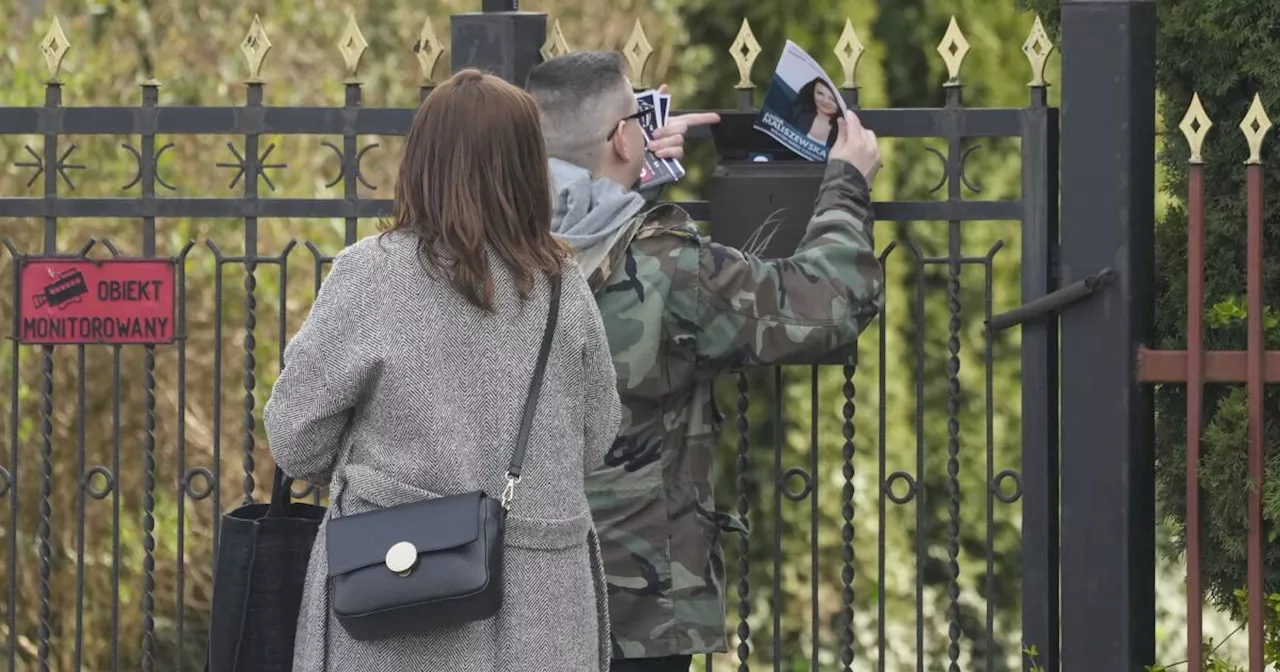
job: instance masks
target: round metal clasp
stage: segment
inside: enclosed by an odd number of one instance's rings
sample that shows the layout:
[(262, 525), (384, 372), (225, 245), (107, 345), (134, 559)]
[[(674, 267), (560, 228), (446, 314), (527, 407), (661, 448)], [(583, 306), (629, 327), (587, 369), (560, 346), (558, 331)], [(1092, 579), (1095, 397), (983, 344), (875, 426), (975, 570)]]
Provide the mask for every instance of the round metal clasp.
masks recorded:
[(389, 570), (403, 577), (409, 575), (417, 561), (418, 552), (415, 546), (409, 542), (402, 541), (393, 545), (387, 552), (385, 558), (385, 564)]

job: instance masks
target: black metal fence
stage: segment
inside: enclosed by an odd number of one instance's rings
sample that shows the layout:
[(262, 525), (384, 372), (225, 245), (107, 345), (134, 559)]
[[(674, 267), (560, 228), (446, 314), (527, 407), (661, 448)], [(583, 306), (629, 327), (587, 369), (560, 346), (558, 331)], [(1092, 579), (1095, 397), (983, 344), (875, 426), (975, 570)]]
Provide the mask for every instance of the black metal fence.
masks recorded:
[[(396, 137), (406, 133), (414, 108), (366, 108), (355, 75), (364, 38), (351, 29), (342, 37), (351, 75), (342, 107), (267, 107), (259, 74), (268, 38), (257, 21), (242, 46), (251, 67), (243, 106), (163, 107), (156, 83), (142, 84), (137, 107), (64, 106), (57, 74), (68, 41), (56, 24), (41, 46), (53, 72), (43, 107), (0, 107), (0, 138), (41, 136), (22, 164), (42, 194), (0, 197), (0, 217), (42, 220), (38, 250), (9, 245), (14, 275), (7, 460), (0, 463), (5, 569), (1, 648), (8, 669), (195, 669), (202, 658), (210, 558), (217, 548), (216, 516), (240, 500), (263, 497), (259, 409), (278, 365), (262, 356), (279, 354), (336, 249), (299, 234), (311, 256), (307, 292), (289, 284), (296, 243), (263, 250), (261, 229), (279, 220), (342, 222), (341, 244), (356, 242), (363, 223), (390, 214), (390, 200), (362, 195), (367, 136)], [(968, 45), (955, 22), (941, 45), (949, 74), (944, 107), (860, 110), (865, 123), (883, 138), (942, 139), (937, 200), (877, 202), (878, 221), (945, 221), (938, 252), (922, 237), (879, 228), (883, 262), (891, 270), (886, 312), (848, 364), (742, 372), (725, 398), (734, 413), (719, 494), (751, 526), (752, 534), (729, 540), (731, 653), (706, 659), (706, 669), (872, 669), (1008, 669), (1030, 664), (1020, 648), (1034, 647), (1036, 665), (1058, 668), (1058, 328), (1053, 312), (1109, 280), (1105, 271), (1057, 291), (1058, 111), (1046, 103), (1045, 61), (1052, 46), (1036, 21), (1026, 47), (1033, 75), (1025, 108), (975, 108), (963, 103), (960, 73)], [(124, 255), (112, 241), (87, 242), (98, 221), (111, 218), (138, 222), (141, 258), (171, 256), (177, 261), (178, 338), (173, 346), (25, 345), (18, 341), (17, 261), (31, 257), (107, 258)], [(480, 14), (454, 18), (453, 68), (477, 64), (518, 80), (535, 59), (567, 48), (557, 26), (547, 32), (544, 17), (521, 15), (510, 38), (511, 16)], [(173, 188), (158, 168), (172, 136), (239, 135), (218, 165), (237, 194), (223, 197), (166, 197)], [(342, 198), (273, 197), (272, 172), (286, 167), (267, 137), (318, 136), (339, 157), (339, 169), (326, 186), (343, 185)], [(124, 149), (136, 159), (136, 175), (112, 197), (75, 197), (73, 136), (128, 136)], [(1022, 193), (1015, 199), (982, 201), (964, 166), (980, 141), (1017, 140)], [(236, 221), (242, 250), (224, 252), (225, 227), (188, 242), (156, 227), (171, 219)], [(750, 65), (760, 50), (745, 23), (733, 52), (744, 72), (738, 109), (722, 111), (728, 121), (753, 116)], [(965, 232), (993, 221), (1016, 221), (1017, 248), (966, 249)], [(1020, 276), (1022, 308), (997, 312), (993, 277), (1001, 268)], [(858, 39), (849, 26), (838, 52), (845, 66), (843, 96), (856, 106)], [(729, 203), (686, 202), (720, 240), (739, 242), (748, 235), (711, 216)], [(994, 389), (1000, 358), (1015, 360), (1016, 389)], [(188, 296), (212, 292), (211, 314), (192, 314)], [(211, 357), (209, 379), (190, 377), (188, 363)], [(910, 375), (909, 398), (892, 399), (891, 380)], [(414, 47), (433, 68), (440, 45), (422, 41)], [(489, 44), (499, 33), (511, 40), (500, 49), (480, 52), (464, 43)], [(192, 406), (208, 403), (211, 422), (194, 426)], [(857, 534), (868, 517), (874, 519), (875, 545)], [(644, 72), (644, 50), (627, 50), (634, 71)], [(95, 406), (88, 391), (107, 388), (112, 403)], [(783, 249), (797, 222), (789, 221), (773, 242)], [(996, 450), (998, 432), (1002, 441), (1019, 447), (1011, 457)], [(104, 650), (86, 650), (89, 637), (108, 642)], [(1004, 338), (1005, 330), (1021, 325), (1021, 340)], [(243, 395), (224, 388), (232, 378), (243, 385)], [(997, 427), (997, 412), (1014, 424)], [(226, 279), (244, 273), (239, 288)]]

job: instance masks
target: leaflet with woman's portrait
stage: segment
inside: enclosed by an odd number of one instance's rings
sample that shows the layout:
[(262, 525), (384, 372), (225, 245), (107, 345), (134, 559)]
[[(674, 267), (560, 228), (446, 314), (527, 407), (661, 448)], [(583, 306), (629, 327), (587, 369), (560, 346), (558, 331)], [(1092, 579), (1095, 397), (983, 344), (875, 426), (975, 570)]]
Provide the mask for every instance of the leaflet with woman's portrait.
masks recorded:
[(800, 156), (811, 161), (822, 162), (827, 160), (829, 148), (834, 145), (837, 133), (837, 121), (845, 111), (845, 105), (836, 87), (817, 62), (795, 43), (787, 41), (754, 126)]

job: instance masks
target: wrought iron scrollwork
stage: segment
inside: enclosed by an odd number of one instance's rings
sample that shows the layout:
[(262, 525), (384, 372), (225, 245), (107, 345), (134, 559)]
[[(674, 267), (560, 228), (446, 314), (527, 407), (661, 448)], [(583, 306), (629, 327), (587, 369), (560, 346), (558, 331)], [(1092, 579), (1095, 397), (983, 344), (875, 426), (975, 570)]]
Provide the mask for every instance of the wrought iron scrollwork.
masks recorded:
[(233, 142), (227, 142), (226, 145), (236, 159), (236, 163), (219, 162), (215, 164), (217, 167), (228, 168), (236, 168), (237, 171), (227, 189), (234, 189), (243, 175), (246, 168), (244, 158), (236, 147)]
[[(377, 186), (373, 185), (367, 181), (362, 172), (362, 160), (367, 152), (381, 145), (378, 143), (372, 143), (360, 149), (355, 158), (355, 177), (358, 182), (370, 190), (376, 190)], [(346, 173), (346, 159), (342, 151), (334, 144), (328, 141), (323, 141), (322, 145), (332, 150), (337, 156), (339, 160), (339, 169), (337, 174), (332, 180), (325, 184), (325, 188), (331, 188), (342, 181)]]
[(843, 367), (844, 383), (841, 389), (845, 400), (842, 411), (843, 417), (842, 433), (844, 438), (842, 453), (843, 462), (842, 471), (844, 482), (842, 489), (842, 565), (841, 577), (842, 587), (841, 597), (842, 605), (841, 660), (844, 670), (850, 670), (854, 657), (853, 613), (855, 568), (855, 553), (853, 545), (855, 532), (854, 525), (855, 508), (853, 500), (855, 493), (853, 482), (856, 474), (854, 465), (855, 449), (855, 428), (853, 420), (856, 413), (856, 388), (854, 382), (857, 359), (856, 345), (848, 363)]
[(345, 173), (345, 159), (341, 150), (334, 144), (328, 141), (323, 141), (322, 145), (332, 150), (338, 158), (339, 162), (339, 168), (335, 177), (330, 181), (325, 184), (325, 188), (332, 188), (342, 181)]
[[(965, 171), (967, 160), (973, 153), (982, 148), (982, 144), (974, 144), (965, 149), (960, 156), (957, 176), (963, 185), (975, 193), (982, 193), (982, 187), (974, 181), (969, 179)], [(942, 174), (937, 182), (929, 190), (930, 194), (938, 192), (951, 180), (951, 171), (947, 157), (937, 148), (930, 146), (925, 146), (925, 150), (937, 157), (942, 165)]]
[(379, 143), (373, 143), (361, 149), (357, 154), (355, 161), (355, 169), (356, 179), (367, 188), (375, 191), (377, 187), (369, 183), (364, 177), (362, 171), (362, 160), (366, 153), (372, 149), (379, 147)]
[(137, 167), (135, 174), (131, 180), (120, 188), (121, 191), (125, 191), (139, 184), (142, 178), (142, 166), (143, 158), (139, 150), (138, 150), (129, 143), (121, 143), (121, 147), (129, 152), (134, 156)]
[[(256, 271), (259, 264), (280, 265), (281, 277), (287, 277), (287, 258), (296, 246), (296, 240), (290, 239), (276, 256), (263, 257), (246, 255), (242, 260), (246, 271), (244, 283), (245, 333), (243, 345), (245, 356), (244, 375), (244, 427), (243, 456), (245, 503), (251, 502), (255, 484), (255, 463), (254, 452), (256, 445), (255, 432), (257, 425), (255, 413), (256, 405), (256, 372), (257, 360), (253, 350), (256, 346), (257, 306), (256, 290), (257, 286)], [(286, 295), (285, 287), (282, 281), (280, 304), (283, 308)], [(250, 239), (247, 249), (256, 250), (256, 239)], [(281, 332), (283, 341), (284, 319), (281, 315)], [(220, 257), (220, 264), (233, 259)], [(210, 240), (210, 248), (217, 249)], [(283, 355), (283, 342), (280, 349)]]
[(792, 467), (785, 471), (782, 479), (784, 484), (789, 481), (794, 477), (798, 477), (801, 483), (801, 487), (798, 491), (784, 486), (783, 492), (787, 497), (793, 501), (800, 501), (808, 497), (813, 492), (813, 480), (809, 472), (802, 468), (798, 467)]
[[(177, 501), (177, 542), (176, 557), (180, 559), (186, 557), (187, 496), (191, 494), (191, 472), (187, 470), (186, 447), (186, 414), (178, 414), (177, 432), (177, 463), (180, 475), (179, 494)], [(177, 354), (180, 362), (186, 360), (187, 295), (186, 288), (186, 258), (195, 245), (195, 240), (188, 239), (177, 258), (178, 288), (176, 315), (183, 340), (178, 341)], [(179, 560), (176, 569), (175, 591), (181, 604), (185, 597), (186, 566)], [(186, 366), (180, 366), (178, 371), (179, 391), (176, 408), (186, 408)], [(186, 624), (185, 610), (179, 609), (176, 618), (176, 639), (180, 648), (185, 640)], [(214, 489), (212, 474), (206, 473), (204, 496), (208, 496)], [(219, 510), (215, 503), (214, 512)]]
[[(57, 159), (53, 167), (56, 173), (60, 176), (70, 189), (75, 190), (75, 185), (66, 171), (71, 170), (83, 170), (87, 167), (82, 164), (72, 164), (65, 162), (77, 148), (76, 144), (72, 143), (67, 148)], [(24, 149), (33, 157), (35, 161), (16, 161), (13, 165), (17, 167), (34, 168), (35, 170), (25, 186), (31, 187), (42, 174), (46, 168), (43, 158), (29, 145), (24, 143)]]
[[(254, 451), (256, 443), (254, 433), (256, 422), (254, 413), (256, 405), (256, 356), (254, 352), (256, 345), (256, 265), (277, 262), (275, 258), (230, 257), (225, 255), (213, 240), (209, 239), (205, 242), (216, 258), (215, 292), (220, 306), (222, 279), (222, 265), (238, 261), (244, 263), (246, 271), (244, 283), (245, 293), (244, 305), (245, 313), (243, 349), (245, 357), (244, 374), (244, 420), (245, 434), (242, 446), (243, 453), (242, 464), (244, 470), (243, 487), (245, 504), (251, 504), (255, 483), (254, 471), (255, 467)], [(256, 239), (251, 239), (246, 246), (247, 251), (256, 251)], [(221, 393), (220, 380), (215, 375), (215, 392)], [(294, 246), (292, 240), (286, 247), (286, 252)], [(215, 339), (220, 347), (220, 329)], [(220, 359), (214, 369), (220, 374)]]
[[(113, 474), (107, 467), (99, 465), (88, 469), (83, 474), (80, 485), (89, 496), (97, 500), (103, 500), (115, 490), (115, 479)], [(101, 480), (101, 487), (95, 484), (95, 480)]]
[(176, 191), (176, 187), (168, 183), (162, 176), (159, 171), (159, 161), (166, 152), (174, 147), (174, 143), (171, 142), (164, 145), (158, 149), (155, 156), (156, 168), (154, 177), (157, 183), (166, 188), (172, 191)]
[[(894, 503), (898, 505), (904, 505), (910, 502), (914, 499), (917, 492), (917, 483), (914, 477), (910, 473), (900, 470), (892, 473), (885, 480), (882, 487), (885, 496)], [(900, 496), (896, 493), (895, 489), (896, 485), (900, 481), (904, 481), (907, 485), (907, 490), (905, 494)]]
[(251, 503), (255, 484), (254, 476), (255, 464), (254, 453), (256, 420), (255, 416), (256, 362), (256, 285), (256, 261), (246, 260), (244, 286), (245, 293), (244, 304), (245, 315), (243, 349), (245, 358), (244, 371), (245, 375), (244, 416), (245, 433), (243, 445), (244, 491), (245, 503)]
[(926, 150), (937, 157), (942, 165), (942, 173), (940, 179), (934, 186), (929, 189), (930, 194), (935, 193), (945, 186), (949, 179), (949, 170), (947, 158), (943, 155), (941, 151), (931, 146), (925, 146)]
[(40, 413), (41, 427), (41, 469), (38, 538), (39, 581), (38, 586), (38, 655), (41, 662), (49, 660), (52, 633), (51, 626), (51, 588), (50, 579), (52, 559), (51, 554), (52, 513), (53, 433), (52, 417), (53, 411), (54, 370), (53, 351), (52, 346), (43, 346), (43, 359)]
[[(208, 498), (213, 492), (216, 484), (214, 475), (210, 470), (204, 467), (196, 467), (187, 471), (183, 478), (183, 489), (187, 496), (194, 501), (199, 501)], [(198, 488), (195, 486), (197, 476), (203, 481), (203, 488)]]
[(958, 235), (957, 226), (953, 224), (951, 233), (953, 256), (948, 263), (947, 304), (950, 315), (949, 323), (947, 379), (948, 383), (947, 406), (947, 477), (948, 509), (947, 540), (948, 575), (947, 586), (948, 604), (947, 611), (949, 672), (958, 672), (960, 627), (959, 622), (959, 574), (960, 488), (958, 479), (960, 442), (959, 438), (960, 386), (959, 375), (961, 363), (959, 358), (961, 321), (960, 284), (961, 260), (958, 254), (956, 239)]
[(70, 189), (75, 190), (75, 185), (66, 172), (68, 169), (83, 170), (87, 167), (82, 164), (70, 164), (65, 162), (69, 157), (77, 148), (76, 144), (72, 142), (57, 160), (55, 167), (57, 173), (66, 183)]
[(961, 156), (958, 170), (960, 179), (963, 185), (975, 193), (982, 193), (982, 188), (974, 182), (969, 180), (966, 173), (966, 166), (967, 160), (971, 154), (982, 148), (982, 144), (974, 144), (964, 150)]
[(111, 255), (114, 258), (119, 258), (123, 256), (121, 252), (111, 239), (105, 237), (101, 242)]
[(154, 623), (155, 559), (154, 554), (156, 545), (155, 532), (155, 491), (156, 481), (155, 438), (156, 416), (155, 346), (146, 345), (144, 359), (144, 383), (145, 397), (143, 461), (144, 468), (143, 509), (143, 590), (142, 594), (143, 618), (143, 671), (148, 672), (154, 669)]
[[(1023, 490), (1023, 486), (1020, 473), (1011, 469), (1007, 469), (1000, 472), (994, 477), (989, 485), (991, 491), (994, 497), (1006, 504), (1011, 504), (1016, 502), (1021, 498)], [(1005, 493), (1004, 482), (1012, 479), (1014, 486), (1013, 490), (1007, 494)]]
[(243, 404), (244, 436), (242, 445), (244, 477), (243, 483), (245, 504), (251, 503), (255, 486), (255, 475), (256, 461), (254, 455), (256, 444), (255, 432), (257, 427), (256, 414), (256, 366), (257, 288), (256, 271), (260, 264), (282, 264), (296, 244), (294, 240), (289, 241), (277, 257), (257, 257), (256, 252), (257, 243), (256, 238), (247, 236), (246, 247), (247, 253), (243, 261), (246, 272), (243, 285), (245, 291), (244, 304), (245, 313), (243, 346), (244, 358), (244, 391)]
[[(247, 163), (244, 157), (232, 142), (227, 142), (226, 145), (236, 159), (236, 162), (219, 162), (214, 165), (223, 168), (235, 168), (237, 171), (227, 189), (234, 189), (246, 172), (247, 168)], [(275, 191), (274, 184), (266, 173), (266, 169), (283, 169), (288, 167), (288, 163), (279, 163), (271, 164), (265, 163), (275, 148), (275, 144), (271, 142), (257, 160), (257, 175), (263, 179), (271, 190)]]
[[(142, 166), (143, 158), (141, 152), (129, 143), (122, 143), (121, 146), (133, 155), (137, 164), (137, 170), (130, 182), (121, 187), (122, 192), (140, 184), (142, 177)], [(153, 176), (156, 182), (170, 191), (176, 191), (176, 188), (168, 183), (159, 173), (158, 165), (159, 161), (163, 154), (175, 145), (172, 143), (168, 143), (157, 150), (153, 160), (155, 163), (155, 168), (153, 172)]]
[(44, 170), (43, 158), (28, 144), (24, 143), (24, 150), (33, 157), (33, 161), (15, 161), (13, 165), (17, 167), (28, 168), (34, 168), (35, 170), (26, 184), (29, 189), (42, 174)]

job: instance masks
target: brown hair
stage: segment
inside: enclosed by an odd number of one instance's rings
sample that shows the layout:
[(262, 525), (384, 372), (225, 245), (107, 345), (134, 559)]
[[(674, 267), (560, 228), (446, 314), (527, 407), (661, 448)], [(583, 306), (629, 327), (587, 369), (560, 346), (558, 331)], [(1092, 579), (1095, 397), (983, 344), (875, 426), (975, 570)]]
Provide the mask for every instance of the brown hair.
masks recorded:
[(408, 135), (396, 185), (391, 229), (416, 235), (420, 250), (431, 269), (443, 272), (453, 286), (475, 305), (487, 311), (493, 311), (493, 281), (488, 259), (489, 248), (505, 263), (514, 277), (521, 299), (528, 299), (537, 273), (551, 275), (559, 273), (570, 249), (551, 235), (552, 200), (547, 153), (536, 103), (528, 93), (494, 76), (470, 69), (461, 71), (433, 91), (418, 109)]

